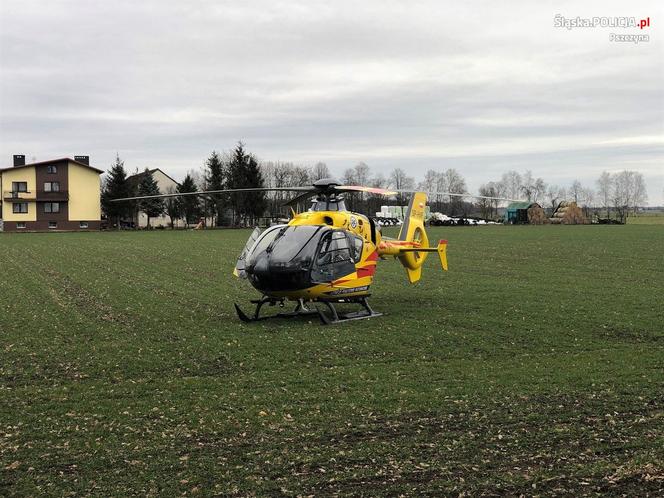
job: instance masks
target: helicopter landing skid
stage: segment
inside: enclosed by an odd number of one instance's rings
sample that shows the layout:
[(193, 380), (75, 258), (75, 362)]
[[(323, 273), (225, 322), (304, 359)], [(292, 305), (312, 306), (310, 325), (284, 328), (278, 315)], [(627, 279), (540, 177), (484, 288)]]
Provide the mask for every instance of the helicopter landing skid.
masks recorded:
[(340, 314), (334, 306), (335, 302), (327, 301), (320, 301), (326, 305), (331, 314), (331, 318), (319, 310), (320, 319), (323, 324), (327, 325), (345, 322), (346, 321), (357, 320), (381, 316), (382, 314), (373, 310), (369, 305), (366, 297), (340, 300), (336, 303), (349, 303), (360, 304), (363, 309), (359, 311)]
[[(261, 309), (266, 304), (273, 307), (278, 303), (280, 307), (284, 307), (285, 299), (265, 297), (250, 302), (256, 306), (254, 313), (251, 317), (244, 313), (236, 303), (234, 306), (239, 319), (245, 322), (252, 322), (275, 318), (291, 318), (303, 316), (317, 315), (323, 325), (329, 325), (349, 321), (381, 316), (383, 313), (378, 313), (372, 310), (367, 301), (366, 297), (354, 299), (343, 299), (334, 302), (328, 301), (318, 301), (326, 305), (329, 312), (329, 316), (316, 307), (312, 309), (307, 306), (303, 299), (299, 299), (294, 310), (290, 312), (282, 312), (272, 315), (264, 316), (260, 316)], [(356, 303), (361, 305), (363, 309), (359, 311), (341, 314), (339, 313), (334, 305), (336, 303)]]
[(320, 316), (320, 312), (316, 309), (311, 309), (307, 307), (303, 299), (299, 299), (294, 310), (290, 312), (281, 312), (277, 314), (266, 316), (260, 316), (261, 309), (266, 304), (273, 306), (278, 305), (283, 308), (286, 300), (282, 299), (272, 298), (267, 296), (260, 299), (249, 301), (256, 306), (253, 316), (251, 317), (245, 314), (237, 304), (234, 305), (237, 314), (240, 319), (245, 322), (251, 322), (264, 320), (272, 318), (292, 318), (300, 316), (313, 315)]

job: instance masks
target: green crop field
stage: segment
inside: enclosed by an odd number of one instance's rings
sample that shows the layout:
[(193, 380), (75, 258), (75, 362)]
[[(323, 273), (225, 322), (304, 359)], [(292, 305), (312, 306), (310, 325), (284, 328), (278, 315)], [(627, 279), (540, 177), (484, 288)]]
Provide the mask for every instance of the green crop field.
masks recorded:
[(307, 320), (243, 324), (236, 318), (232, 305), (257, 296), (253, 289), (230, 274), (249, 231), (168, 231), (79, 234), (0, 234), (0, 495), (94, 496), (265, 495), (592, 495), (661, 496), (664, 489), (664, 229), (660, 226), (615, 226), (467, 227), (430, 229), (431, 239), (448, 238), (450, 271), (443, 274), (435, 258), (428, 258), (421, 283), (408, 285), (403, 268), (395, 261), (380, 262), (372, 304), (384, 317), (326, 327)]
[(636, 224), (659, 225), (664, 225), (664, 213), (660, 212), (653, 212), (651, 213), (642, 213), (635, 215), (630, 215), (627, 219), (627, 224)]

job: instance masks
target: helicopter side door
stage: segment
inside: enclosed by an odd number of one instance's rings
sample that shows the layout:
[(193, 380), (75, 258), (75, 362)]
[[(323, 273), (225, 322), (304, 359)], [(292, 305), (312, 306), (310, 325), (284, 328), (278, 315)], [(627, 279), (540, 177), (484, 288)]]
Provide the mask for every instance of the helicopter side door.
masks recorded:
[(354, 272), (356, 259), (356, 243), (352, 240), (352, 236), (344, 230), (331, 230), (324, 234), (320, 241), (316, 257), (311, 272), (311, 281), (317, 283), (324, 283), (333, 281)]

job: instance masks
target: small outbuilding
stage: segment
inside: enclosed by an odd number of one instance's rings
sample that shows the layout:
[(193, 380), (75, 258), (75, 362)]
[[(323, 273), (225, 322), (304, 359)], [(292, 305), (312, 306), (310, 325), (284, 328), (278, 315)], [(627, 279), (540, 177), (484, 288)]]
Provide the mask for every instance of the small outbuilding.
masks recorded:
[(544, 211), (538, 203), (527, 201), (516, 201), (518, 202), (513, 202), (508, 205), (505, 212), (505, 223), (510, 224), (542, 224), (542, 220), (547, 219), (544, 215)]

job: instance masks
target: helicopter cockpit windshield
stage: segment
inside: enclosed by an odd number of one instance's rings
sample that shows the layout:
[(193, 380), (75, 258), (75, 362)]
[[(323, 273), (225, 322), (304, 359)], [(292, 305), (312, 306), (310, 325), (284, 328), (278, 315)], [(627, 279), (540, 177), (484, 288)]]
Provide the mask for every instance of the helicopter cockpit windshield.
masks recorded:
[(264, 233), (262, 237), (258, 239), (248, 258), (246, 268), (247, 276), (255, 287), (261, 290), (291, 290), (309, 287), (310, 281), (310, 270), (314, 260), (322, 233), (329, 230), (326, 226), (286, 226), (274, 227)]
[(267, 230), (256, 242), (247, 259), (246, 268), (247, 276), (255, 287), (261, 290), (291, 290), (309, 287), (314, 283), (329, 282), (355, 271), (355, 264), (361, 252), (361, 240), (343, 230), (337, 230), (324, 226), (303, 225), (305, 226), (278, 226)]

